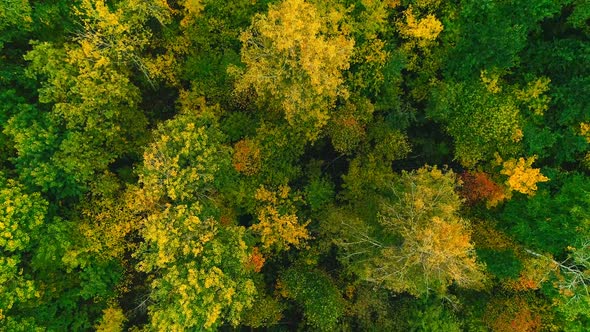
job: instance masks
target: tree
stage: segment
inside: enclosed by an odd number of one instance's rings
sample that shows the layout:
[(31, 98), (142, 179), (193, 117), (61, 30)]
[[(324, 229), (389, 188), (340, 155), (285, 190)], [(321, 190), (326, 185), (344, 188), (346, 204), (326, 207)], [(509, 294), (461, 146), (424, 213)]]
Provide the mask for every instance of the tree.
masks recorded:
[(158, 330), (178, 330), (184, 328), (211, 330), (225, 322), (235, 325), (239, 323), (242, 312), (251, 306), (256, 289), (250, 275), (251, 271), (244, 268), (251, 254), (244, 240), (245, 228), (231, 224), (223, 225), (217, 221), (218, 209), (215, 199), (215, 182), (218, 174), (231, 168), (230, 149), (223, 145), (224, 136), (219, 130), (215, 113), (218, 108), (205, 106), (203, 99), (192, 105), (186, 101), (180, 115), (163, 123), (156, 132), (155, 139), (145, 151), (143, 164), (139, 171), (139, 187), (135, 188), (129, 203), (134, 211), (145, 216), (139, 231), (145, 241), (135, 253), (140, 261), (138, 270), (149, 274), (150, 290), (147, 298), (151, 327)]
[[(167, 18), (166, 6), (161, 2), (149, 7), (143, 2), (131, 0), (119, 3), (114, 11), (103, 1), (84, 1), (72, 9), (82, 26), (74, 39), (64, 43), (34, 42), (32, 50), (26, 54), (25, 59), (29, 61), (27, 76), (40, 82), (39, 95), (40, 108), (49, 111), (39, 115), (28, 108), (16, 114), (7, 127), (6, 132), (13, 138), (18, 155), (15, 162), (20, 169), (24, 180), (60, 199), (76, 197), (85, 192), (89, 183), (123, 155), (137, 153), (141, 141), (144, 137), (147, 119), (138, 106), (141, 98), (139, 88), (132, 83), (131, 68), (135, 67), (146, 75), (146, 68), (139, 54), (149, 42), (150, 32), (145, 26), (148, 20), (154, 18), (163, 23)], [(43, 130), (31, 130), (40, 126)]]
[(30, 195), (25, 192), (21, 184), (13, 180), (6, 179), (4, 175), (0, 172), (0, 250), (4, 253), (0, 259), (0, 326), (5, 328), (14, 322), (26, 322), (26, 317), (20, 317), (19, 309), (26, 306), (40, 298), (42, 290), (32, 275), (30, 257), (36, 242), (40, 238), (39, 233), (41, 227), (45, 222), (45, 218), (47, 211), (47, 202), (37, 193)]
[(336, 326), (337, 322), (344, 313), (344, 305), (342, 297), (338, 289), (328, 275), (321, 271), (311, 268), (303, 266), (304, 267), (294, 267), (284, 271), (279, 282), (279, 291), (281, 295), (287, 298), (295, 300), (302, 308), (304, 312), (304, 316), (307, 324), (318, 330), (333, 330)]
[(224, 322), (237, 326), (243, 311), (251, 306), (256, 289), (244, 265), (248, 258), (248, 248), (243, 239), (245, 228), (234, 226), (224, 227), (211, 217), (206, 217), (199, 204), (168, 206), (160, 212), (153, 213), (148, 216), (141, 232), (147, 243), (140, 248), (138, 254), (141, 259), (139, 270), (151, 274), (149, 301), (150, 325), (156, 330), (177, 330), (185, 328), (212, 330)]
[[(522, 137), (521, 120), (520, 112), (516, 101), (499, 90), (494, 85), (486, 84), (481, 81), (472, 84), (458, 83), (441, 83), (438, 89), (434, 91), (433, 97), (431, 101), (430, 116), (436, 120), (444, 123), (447, 132), (453, 137), (455, 146), (455, 158), (466, 167), (473, 167), (480, 162), (492, 160), (494, 153), (498, 152), (502, 155), (511, 156), (519, 150), (519, 143)], [(482, 80), (487, 78), (482, 74)]]
[(246, 66), (238, 81), (236, 88), (239, 93), (252, 87), (258, 95), (283, 111), (286, 119), (296, 130), (304, 132), (307, 138), (312, 141), (317, 139), (320, 129), (325, 126), (330, 116), (329, 112), (338, 97), (347, 97), (348, 93), (343, 84), (344, 80), (341, 72), (349, 67), (349, 63), (354, 43), (339, 27), (341, 15), (335, 11), (324, 13), (319, 12), (314, 5), (301, 0), (286, 0), (276, 5), (271, 5), (267, 15), (255, 15), (250, 28), (241, 35), (242, 49), (242, 61)]
[(515, 199), (509, 201), (499, 215), (500, 222), (498, 226), (530, 249), (549, 253), (556, 256), (562, 255), (568, 246), (588, 233), (588, 218), (587, 207), (590, 202), (587, 194), (590, 190), (590, 182), (587, 177), (577, 174), (571, 174), (559, 179), (555, 179), (555, 190), (552, 194), (547, 188), (538, 190), (534, 197)]
[(455, 283), (462, 287), (480, 288), (484, 278), (481, 265), (476, 262), (473, 244), (470, 239), (469, 224), (457, 214), (461, 201), (455, 190), (456, 183), (455, 174), (450, 171), (444, 173), (435, 167), (424, 167), (412, 173), (403, 172), (391, 186), (391, 196), (381, 204), (378, 228), (372, 231), (349, 224), (345, 226), (351, 234), (339, 243), (348, 253), (347, 257), (358, 255), (365, 258), (360, 260), (362, 277), (371, 282), (377, 283), (397, 292), (405, 291), (416, 296), (426, 295), (431, 292), (444, 293), (450, 284)]
[(13, 38), (25, 31), (31, 29), (31, 24), (32, 20), (31, 15), (31, 6), (28, 0), (23, 1), (15, 0), (10, 0), (8, 1), (3, 1), (0, 5), (0, 51), (4, 47), (4, 43), (12, 41)]
[(515, 191), (532, 196), (537, 189), (537, 183), (549, 181), (550, 179), (541, 174), (539, 169), (532, 168), (532, 163), (535, 161), (536, 157), (532, 157), (527, 159), (521, 158), (517, 161), (515, 159), (511, 159), (503, 163), (503, 169), (500, 173), (508, 176), (506, 183), (509, 189)]
[(476, 172), (472, 173), (468, 172), (464, 172), (461, 176), (462, 185), (461, 189), (461, 193), (468, 203), (473, 204), (481, 201), (485, 201), (488, 207), (493, 207), (495, 206), (506, 198), (505, 189), (501, 186), (492, 180), (488, 174), (484, 172)]
[(253, 232), (260, 235), (262, 245), (265, 250), (272, 248), (278, 251), (287, 250), (291, 247), (302, 247), (304, 243), (310, 236), (306, 227), (311, 221), (301, 224), (298, 219), (293, 201), (301, 200), (299, 196), (290, 197), (290, 189), (287, 185), (279, 187), (276, 193), (268, 190), (263, 186), (256, 191), (256, 200), (260, 202), (257, 211), (258, 222), (250, 227)]
[(233, 165), (236, 170), (237, 171), (246, 175), (253, 175), (259, 171), (261, 162), (260, 157), (260, 150), (257, 145), (254, 141), (248, 139), (244, 139), (236, 143), (234, 147)]
[[(566, 2), (547, 0), (526, 3), (513, 1), (492, 3), (487, 3), (483, 7), (479, 1), (467, 0), (459, 6), (451, 6), (449, 16), (453, 18), (453, 24), (447, 27), (448, 32), (442, 38), (446, 45), (445, 50), (444, 72), (450, 77), (464, 80), (477, 74), (482, 70), (494, 68), (502, 70), (518, 67), (521, 63), (519, 55), (527, 46), (527, 37), (530, 32), (538, 28), (542, 20), (558, 13)], [(482, 21), (480, 16), (484, 13), (489, 16), (488, 20)]]

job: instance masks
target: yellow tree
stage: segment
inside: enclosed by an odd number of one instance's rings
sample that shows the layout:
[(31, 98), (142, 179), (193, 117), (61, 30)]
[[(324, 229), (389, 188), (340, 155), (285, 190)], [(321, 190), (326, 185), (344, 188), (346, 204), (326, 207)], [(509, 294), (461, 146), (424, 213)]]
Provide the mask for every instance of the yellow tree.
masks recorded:
[(301, 247), (310, 236), (306, 227), (310, 222), (301, 223), (295, 213), (295, 208), (292, 201), (302, 200), (299, 196), (290, 197), (290, 188), (285, 185), (278, 188), (277, 192), (270, 191), (263, 186), (259, 188), (256, 192), (255, 198), (259, 203), (257, 210), (258, 223), (252, 226), (251, 230), (260, 235), (262, 244), (264, 249), (273, 248), (277, 250), (286, 250), (292, 247)]
[(366, 280), (377, 283), (397, 292), (407, 292), (418, 297), (430, 292), (444, 293), (449, 285), (454, 283), (461, 287), (478, 288), (482, 286), (483, 278), (482, 267), (476, 260), (473, 243), (470, 236), (469, 223), (457, 214), (462, 202), (455, 190), (457, 178), (452, 171), (444, 172), (436, 168), (425, 167), (410, 173), (404, 171), (391, 187), (391, 197), (382, 203), (377, 230), (371, 232), (368, 227), (362, 227), (358, 225), (344, 224), (349, 234), (348, 238), (339, 244), (348, 251), (348, 258), (357, 255), (367, 258), (352, 264), (361, 264), (360, 272)]
[(549, 179), (542, 174), (538, 168), (532, 168), (532, 165), (537, 157), (526, 158), (519, 158), (518, 161), (513, 158), (502, 163), (503, 168), (501, 174), (507, 175), (506, 186), (512, 191), (517, 191), (530, 196), (534, 195), (537, 189), (537, 183), (549, 181)]
[(200, 104), (182, 97), (184, 105), (179, 115), (161, 125), (155, 133), (155, 139), (145, 151), (143, 164), (139, 171), (139, 186), (133, 189), (129, 199), (129, 206), (138, 215), (142, 215), (140, 233), (144, 239), (136, 254), (140, 261), (138, 269), (148, 274), (151, 288), (147, 297), (152, 329), (161, 331), (210, 330), (225, 322), (237, 326), (243, 311), (251, 306), (256, 289), (251, 278), (252, 271), (243, 267), (250, 259), (250, 251), (244, 240), (245, 228), (232, 223), (224, 224), (217, 221), (220, 213), (216, 203), (215, 179), (220, 172), (231, 168), (231, 149), (223, 144), (224, 137), (219, 128), (215, 114), (219, 109), (205, 106), (203, 99)]
[(236, 68), (232, 68), (240, 77), (236, 87), (238, 93), (252, 88), (262, 98), (284, 111), (285, 117), (290, 124), (305, 133), (308, 139), (315, 140), (320, 130), (329, 120), (329, 112), (338, 97), (347, 97), (348, 93), (343, 83), (342, 71), (348, 69), (354, 43), (340, 27), (341, 14), (336, 11), (321, 12), (313, 5), (302, 0), (286, 0), (276, 5), (271, 5), (267, 14), (255, 16), (250, 28), (241, 35), (242, 46), (241, 57), (246, 67), (243, 72)]

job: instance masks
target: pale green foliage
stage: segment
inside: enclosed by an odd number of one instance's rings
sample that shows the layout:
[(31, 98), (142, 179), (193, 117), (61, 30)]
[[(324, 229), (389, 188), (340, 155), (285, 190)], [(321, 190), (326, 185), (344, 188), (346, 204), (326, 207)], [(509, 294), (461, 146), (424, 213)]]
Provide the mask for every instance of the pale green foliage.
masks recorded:
[(104, 0), (83, 0), (78, 8), (73, 9), (82, 22), (84, 27), (83, 31), (79, 33), (78, 38), (84, 49), (88, 51), (92, 48), (114, 61), (127, 63), (136, 66), (145, 73), (146, 68), (142, 62), (139, 52), (149, 44), (152, 33), (145, 24), (151, 17), (161, 24), (170, 23), (172, 12), (165, 0), (158, 0), (147, 2), (139, 0), (127, 0), (118, 2), (112, 10)]
[(390, 182), (393, 178), (394, 174), (390, 165), (396, 160), (402, 159), (410, 152), (410, 146), (406, 136), (398, 131), (390, 131), (383, 125), (377, 125), (369, 132), (369, 136), (374, 141), (374, 145), (352, 160), (349, 166), (348, 173), (343, 176), (345, 190), (344, 196), (354, 202), (364, 198), (382, 188), (384, 183)]
[(472, 167), (481, 162), (491, 160), (496, 152), (505, 157), (513, 156), (520, 150), (523, 137), (523, 124), (533, 116), (537, 122), (549, 107), (550, 98), (544, 94), (548, 91), (549, 79), (545, 78), (539, 78), (529, 82), (525, 88), (517, 85), (509, 85), (502, 81), (500, 74), (483, 70), (480, 76), (480, 81), (471, 84), (461, 83), (441, 83), (435, 91), (430, 112), (431, 117), (444, 123), (446, 127), (446, 131), (453, 137), (455, 145), (455, 158), (465, 166)]
[[(39, 103), (50, 105), (51, 113), (41, 116), (33, 116), (27, 124), (17, 122), (30, 115), (20, 114), (8, 126), (7, 133), (14, 138), (16, 148), (19, 153), (16, 163), (22, 165), (23, 173), (27, 174), (27, 180), (48, 191), (53, 190), (58, 197), (76, 196), (85, 191), (87, 185), (95, 176), (107, 170), (109, 165), (123, 154), (136, 151), (137, 145), (143, 136), (147, 121), (144, 114), (139, 111), (140, 91), (130, 80), (132, 66), (148, 74), (138, 54), (148, 43), (150, 32), (143, 25), (152, 17), (164, 23), (168, 16), (165, 3), (160, 1), (150, 5), (142, 1), (129, 0), (119, 3), (116, 9), (112, 9), (103, 1), (81, 1), (79, 7), (74, 7), (74, 12), (81, 21), (82, 27), (73, 42), (60, 45), (47, 42), (35, 42), (32, 49), (24, 58), (30, 62), (27, 72), (29, 78), (40, 80)], [(43, 126), (42, 134), (29, 133), (29, 127)]]
[[(85, 49), (85, 45), (66, 44), (63, 48), (47, 43), (39, 43), (27, 54), (26, 59), (31, 61), (28, 73), (31, 77), (46, 80), (39, 90), (39, 102), (53, 105), (50, 114), (34, 117), (30, 114), (20, 114), (10, 121), (6, 132), (14, 138), (19, 155), (17, 162), (23, 165), (26, 173), (30, 172), (31, 177), (26, 181), (32, 181), (44, 189), (55, 186), (54, 182), (74, 182), (77, 187), (83, 187), (98, 173), (102, 173), (117, 157), (130, 150), (141, 136), (146, 122), (144, 115), (138, 111), (139, 91), (129, 80), (126, 72), (94, 49)], [(36, 136), (27, 132), (38, 126), (45, 128)], [(78, 194), (80, 190), (69, 188), (63, 196), (70, 195), (69, 190)], [(31, 162), (41, 156), (45, 158), (39, 162)], [(57, 179), (60, 173), (69, 180)], [(51, 166), (43, 166), (44, 162)], [(31, 123), (22, 123), (23, 120)]]
[(14, 180), (6, 180), (0, 176), (0, 213), (0, 247), (7, 252), (16, 252), (24, 250), (28, 247), (32, 233), (42, 224), (44, 220), (47, 203), (41, 199), (39, 194), (29, 195), (23, 192), (22, 186)]
[(298, 130), (302, 130), (310, 140), (316, 140), (319, 130), (327, 123), (330, 109), (338, 96), (347, 97), (348, 93), (343, 84), (342, 71), (348, 69), (354, 42), (339, 29), (340, 13), (333, 11), (321, 14), (313, 5), (302, 0), (285, 0), (278, 4), (270, 6), (268, 14), (255, 16), (251, 27), (241, 35), (242, 47), (242, 62), (247, 65), (236, 86), (238, 91), (244, 91), (252, 87), (258, 95), (280, 106), (284, 110), (286, 120)]
[(460, 84), (441, 84), (434, 98), (431, 116), (444, 122), (448, 133), (453, 137), (455, 145), (455, 157), (465, 166), (472, 167), (482, 160), (490, 160), (495, 152), (500, 152), (501, 155), (510, 155), (515, 153), (519, 147), (518, 143), (522, 136), (521, 125), (521, 116), (519, 108), (515, 100), (509, 95), (492, 89), (483, 83), (469, 86), (462, 83)]
[(295, 300), (303, 309), (305, 319), (308, 325), (312, 326), (314, 330), (325, 331), (331, 331), (335, 329), (336, 324), (344, 312), (344, 305), (342, 297), (338, 289), (328, 275), (321, 271), (305, 267), (293, 267), (284, 272), (279, 282), (280, 292), (282, 296)]

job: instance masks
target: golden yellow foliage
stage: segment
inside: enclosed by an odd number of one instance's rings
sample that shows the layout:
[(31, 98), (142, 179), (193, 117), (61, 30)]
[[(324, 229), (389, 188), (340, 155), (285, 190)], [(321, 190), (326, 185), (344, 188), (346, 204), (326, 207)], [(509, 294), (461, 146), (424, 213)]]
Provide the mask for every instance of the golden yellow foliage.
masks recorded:
[(502, 91), (501, 85), (500, 87), (499, 84), (500, 75), (496, 73), (488, 73), (486, 70), (482, 70), (480, 74), (481, 82), (485, 85), (487, 90), (492, 93), (498, 93)]
[(455, 173), (443, 172), (435, 167), (424, 167), (414, 172), (402, 174), (399, 186), (393, 186), (395, 200), (391, 203), (384, 203), (382, 207), (380, 223), (389, 231), (399, 235), (403, 239), (399, 245), (377, 245), (382, 251), (381, 256), (374, 259), (369, 274), (369, 280), (383, 283), (387, 287), (396, 291), (406, 291), (417, 296), (426, 294), (431, 290), (442, 293), (453, 282), (462, 287), (480, 288), (483, 284), (482, 266), (477, 262), (468, 222), (458, 216), (461, 200), (455, 191), (456, 181)]
[(306, 227), (309, 222), (302, 225), (299, 224), (297, 216), (293, 214), (287, 214), (281, 215), (274, 207), (268, 206), (259, 210), (258, 217), (259, 222), (251, 227), (252, 230), (260, 234), (264, 249), (272, 246), (276, 246), (280, 248), (289, 249), (289, 246), (300, 247), (303, 241), (309, 238)]
[[(251, 230), (260, 235), (263, 249), (268, 249), (272, 247), (278, 250), (288, 250), (292, 246), (297, 248), (301, 247), (310, 236), (306, 227), (310, 221), (301, 224), (298, 219), (295, 213), (295, 209), (289, 199), (290, 188), (285, 185), (279, 187), (276, 193), (268, 190), (263, 186), (257, 190), (255, 196), (256, 200), (262, 203), (257, 210), (257, 217), (259, 222), (251, 227)], [(294, 200), (301, 199), (296, 196)]]
[(417, 40), (419, 46), (427, 46), (432, 41), (436, 39), (443, 29), (442, 23), (432, 14), (427, 15), (425, 18), (419, 19), (415, 17), (411, 6), (404, 12), (405, 20), (407, 22), (398, 25), (401, 34), (406, 38), (412, 38)]
[(126, 318), (122, 310), (119, 308), (108, 307), (110, 308), (103, 310), (103, 315), (98, 326), (96, 326), (96, 332), (118, 332), (123, 331), (123, 325), (126, 320)]
[[(346, 97), (348, 93), (343, 84), (344, 80), (341, 71), (348, 69), (354, 43), (337, 27), (342, 15), (335, 11), (322, 15), (315, 6), (302, 0), (285, 0), (276, 5), (271, 5), (267, 15), (257, 15), (254, 19), (251, 27), (240, 36), (243, 45), (241, 55), (246, 67), (236, 86), (237, 91), (242, 92), (252, 87), (258, 95), (271, 99), (282, 108), (289, 123), (298, 127), (307, 127), (306, 134), (310, 140), (315, 140), (318, 134), (318, 130), (326, 124), (329, 117), (328, 112), (338, 96)], [(234, 67), (232, 71), (240, 71)]]
[(474, 249), (473, 245), (470, 241), (470, 233), (466, 228), (465, 223), (446, 220), (446, 221), (438, 217), (433, 217), (429, 226), (419, 230), (415, 235), (420, 244), (419, 246), (412, 249), (418, 252), (429, 254), (422, 255), (420, 262), (428, 267), (428, 273), (439, 275), (446, 273), (450, 279), (455, 281), (460, 285), (469, 284), (472, 280), (466, 280), (465, 271), (469, 269), (476, 271), (479, 267), (476, 261), (476, 257), (472, 254)]
[(540, 169), (532, 168), (532, 165), (537, 157), (531, 157), (526, 159), (521, 157), (518, 161), (513, 158), (502, 163), (503, 167), (501, 174), (507, 175), (508, 177), (506, 184), (510, 190), (517, 191), (530, 196), (534, 195), (537, 188), (537, 183), (549, 181), (549, 179), (540, 173)]
[(178, 2), (183, 8), (184, 18), (180, 21), (181, 26), (187, 26), (190, 24), (192, 24), (196, 17), (198, 17), (203, 9), (204, 9), (204, 5), (201, 0), (182, 0)]
[[(433, 74), (436, 69), (440, 64), (438, 59), (432, 57), (432, 48), (436, 45), (438, 36), (442, 32), (444, 28), (441, 22), (432, 14), (426, 14), (430, 11), (420, 7), (416, 10), (410, 5), (403, 13), (403, 18), (399, 18), (396, 24), (400, 35), (403, 39), (401, 48), (408, 57), (407, 69), (419, 73), (424, 76), (423, 80), (428, 79), (433, 83), (436, 78)], [(428, 92), (423, 88), (416, 88), (411, 92), (416, 98), (421, 99), (426, 98)], [(428, 85), (425, 80), (423, 84)]]
[(135, 217), (127, 208), (115, 199), (109, 199), (102, 201), (92, 201), (93, 206), (84, 209), (83, 212), (87, 219), (80, 221), (78, 226), (80, 234), (85, 237), (86, 242), (85, 251), (92, 252), (95, 257), (100, 257), (104, 259), (112, 258), (123, 259), (126, 251), (131, 244), (125, 239), (131, 232), (138, 229), (141, 224), (139, 218)]
[(249, 272), (242, 268), (243, 264), (249, 260), (246, 244), (243, 239), (245, 228), (232, 226), (220, 227), (217, 221), (211, 218), (201, 216), (201, 207), (197, 204), (168, 206), (162, 212), (154, 211), (146, 218), (142, 232), (145, 242), (137, 253), (142, 260), (137, 268), (147, 273), (153, 273), (156, 277), (151, 285), (153, 304), (150, 308), (151, 325), (154, 330), (183, 331), (187, 328), (193, 328), (198, 330), (209, 329), (226, 321), (235, 326), (242, 311), (250, 307), (256, 290), (253, 283), (248, 276)]

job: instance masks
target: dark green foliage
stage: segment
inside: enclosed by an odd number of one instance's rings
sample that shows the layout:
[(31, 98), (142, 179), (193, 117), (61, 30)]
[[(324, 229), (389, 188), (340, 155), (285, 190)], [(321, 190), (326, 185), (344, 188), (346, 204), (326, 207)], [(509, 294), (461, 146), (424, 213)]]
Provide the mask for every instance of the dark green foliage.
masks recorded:
[(563, 179), (555, 193), (547, 190), (541, 190), (533, 197), (528, 199), (524, 198), (514, 199), (506, 204), (504, 211), (500, 214), (501, 220), (500, 227), (505, 229), (516, 238), (521, 244), (559, 256), (565, 252), (567, 246), (575, 243), (577, 239), (586, 239), (590, 234), (589, 216), (590, 206), (590, 179), (586, 176), (579, 174), (571, 174)]
[(514, 254), (513, 250), (504, 250), (500, 251), (488, 249), (481, 249), (476, 251), (478, 257), (486, 266), (487, 270), (500, 280), (517, 278), (522, 268), (522, 264)]
[(312, 179), (306, 188), (306, 199), (310, 206), (312, 210), (318, 210), (320, 209), (333, 200), (334, 194), (334, 187), (331, 182), (324, 178), (320, 178), (318, 179)]
[(520, 65), (521, 60), (519, 54), (527, 45), (527, 37), (530, 32), (539, 28), (539, 22), (543, 19), (558, 13), (562, 4), (569, 1), (542, 0), (531, 2), (525, 2), (516, 0), (496, 1), (487, 1), (470, 0), (461, 2), (455, 12), (459, 19), (449, 21), (449, 26), (443, 40), (455, 46), (449, 49), (446, 64), (446, 71), (449, 76), (463, 79), (479, 76), (480, 70), (489, 69), (505, 70)]

